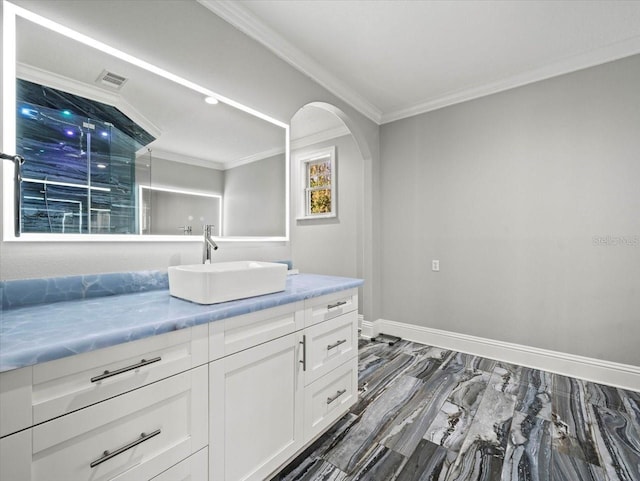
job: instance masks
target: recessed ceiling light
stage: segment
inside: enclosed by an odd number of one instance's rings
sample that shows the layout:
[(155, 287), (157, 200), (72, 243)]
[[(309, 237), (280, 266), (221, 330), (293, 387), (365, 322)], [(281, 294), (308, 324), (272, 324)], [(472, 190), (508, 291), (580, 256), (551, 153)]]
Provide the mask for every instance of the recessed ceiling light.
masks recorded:
[(219, 102), (217, 98), (210, 96), (205, 98), (205, 102), (212, 105), (218, 104)]

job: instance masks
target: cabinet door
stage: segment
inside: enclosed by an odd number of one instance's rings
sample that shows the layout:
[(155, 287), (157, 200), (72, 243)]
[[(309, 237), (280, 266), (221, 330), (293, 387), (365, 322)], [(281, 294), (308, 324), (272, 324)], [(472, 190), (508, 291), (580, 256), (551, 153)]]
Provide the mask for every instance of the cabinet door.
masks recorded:
[(211, 481), (263, 480), (297, 451), (302, 445), (303, 388), (302, 367), (300, 362), (301, 336), (298, 332), (215, 361), (210, 364), (210, 476)]

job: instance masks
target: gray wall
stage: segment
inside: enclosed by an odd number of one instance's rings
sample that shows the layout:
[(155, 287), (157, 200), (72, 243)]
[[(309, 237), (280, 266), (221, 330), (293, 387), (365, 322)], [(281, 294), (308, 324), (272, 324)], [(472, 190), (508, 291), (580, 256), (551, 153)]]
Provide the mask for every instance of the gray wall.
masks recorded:
[[(640, 366), (640, 55), (381, 126), (383, 252), (382, 257), (382, 318)], [(431, 259), (440, 259), (441, 272), (431, 272)]]
[[(144, 233), (167, 235), (180, 235), (179, 226), (192, 226), (192, 235), (201, 237), (204, 224), (214, 224), (216, 228), (215, 233), (219, 233), (219, 200), (214, 198), (200, 197), (160, 191), (146, 191), (151, 202), (149, 231)], [(169, 188), (208, 194), (223, 194), (224, 186), (224, 175), (223, 171), (160, 158), (152, 155), (149, 184), (154, 187)]]
[(353, 277), (361, 277), (362, 243), (362, 211), (363, 159), (352, 136), (348, 135), (309, 146), (292, 152), (292, 210), (294, 217), (298, 212), (298, 206), (301, 201), (300, 176), (298, 157), (331, 146), (336, 146), (336, 163), (337, 175), (336, 179), (338, 192), (336, 218), (304, 220), (294, 221), (291, 234), (292, 242), (292, 256), (294, 267), (302, 272)]
[(223, 232), (224, 236), (284, 236), (286, 228), (285, 209), (286, 178), (285, 171), (285, 156), (283, 154), (229, 169), (224, 171)]
[(191, 190), (203, 193), (218, 194), (222, 194), (224, 189), (224, 175), (223, 171), (179, 162), (162, 159), (163, 158), (153, 157), (151, 162), (150, 179), (151, 186), (162, 187), (169, 187), (181, 190)]
[(143, 194), (145, 201), (149, 203), (151, 207), (147, 227), (142, 233), (156, 235), (190, 235), (202, 238), (205, 225), (214, 225), (212, 236), (218, 236), (220, 231), (220, 198), (209, 197), (196, 195), (156, 190), (146, 190)]

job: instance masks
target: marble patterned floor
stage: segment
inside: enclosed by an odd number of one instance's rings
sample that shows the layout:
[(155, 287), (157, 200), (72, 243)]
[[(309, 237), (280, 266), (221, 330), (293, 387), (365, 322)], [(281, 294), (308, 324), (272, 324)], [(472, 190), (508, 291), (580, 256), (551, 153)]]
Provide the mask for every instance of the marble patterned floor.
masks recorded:
[(390, 345), (361, 340), (359, 352), (359, 383), (361, 390), (358, 402), (340, 421), (271, 481), (353, 481), (357, 480), (440, 481), (640, 481), (640, 393), (589, 382), (502, 362), (405, 341)]

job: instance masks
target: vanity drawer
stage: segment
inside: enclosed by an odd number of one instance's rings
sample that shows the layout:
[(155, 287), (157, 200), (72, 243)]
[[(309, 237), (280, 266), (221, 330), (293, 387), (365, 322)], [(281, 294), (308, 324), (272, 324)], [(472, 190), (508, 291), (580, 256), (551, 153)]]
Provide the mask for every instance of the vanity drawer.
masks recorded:
[(351, 406), (357, 401), (357, 377), (358, 373), (357, 366), (357, 359), (354, 358), (320, 379), (305, 388), (304, 433), (305, 439), (310, 440), (321, 433), (348, 411)]
[(208, 481), (208, 448), (204, 448), (166, 471), (155, 477), (151, 481)]
[(315, 298), (309, 299), (305, 301), (305, 328), (352, 311), (357, 311), (358, 305), (358, 301), (357, 288), (348, 290), (322, 296)]
[(358, 343), (357, 328), (357, 311), (352, 311), (328, 321), (316, 324), (305, 330), (305, 384), (309, 384), (342, 364), (347, 360), (357, 356)]
[(163, 380), (32, 428), (33, 438), (31, 469), (31, 481), (107, 480), (130, 481), (149, 480), (207, 445), (207, 381), (208, 371), (206, 365)]
[(53, 361), (33, 366), (33, 380), (32, 397), (33, 423), (37, 424), (130, 391), (206, 363), (208, 358), (207, 335), (207, 325), (181, 330)]
[(289, 334), (301, 329), (304, 323), (303, 319), (302, 302), (296, 302), (243, 315), (209, 323), (209, 356), (211, 361), (239, 352)]

